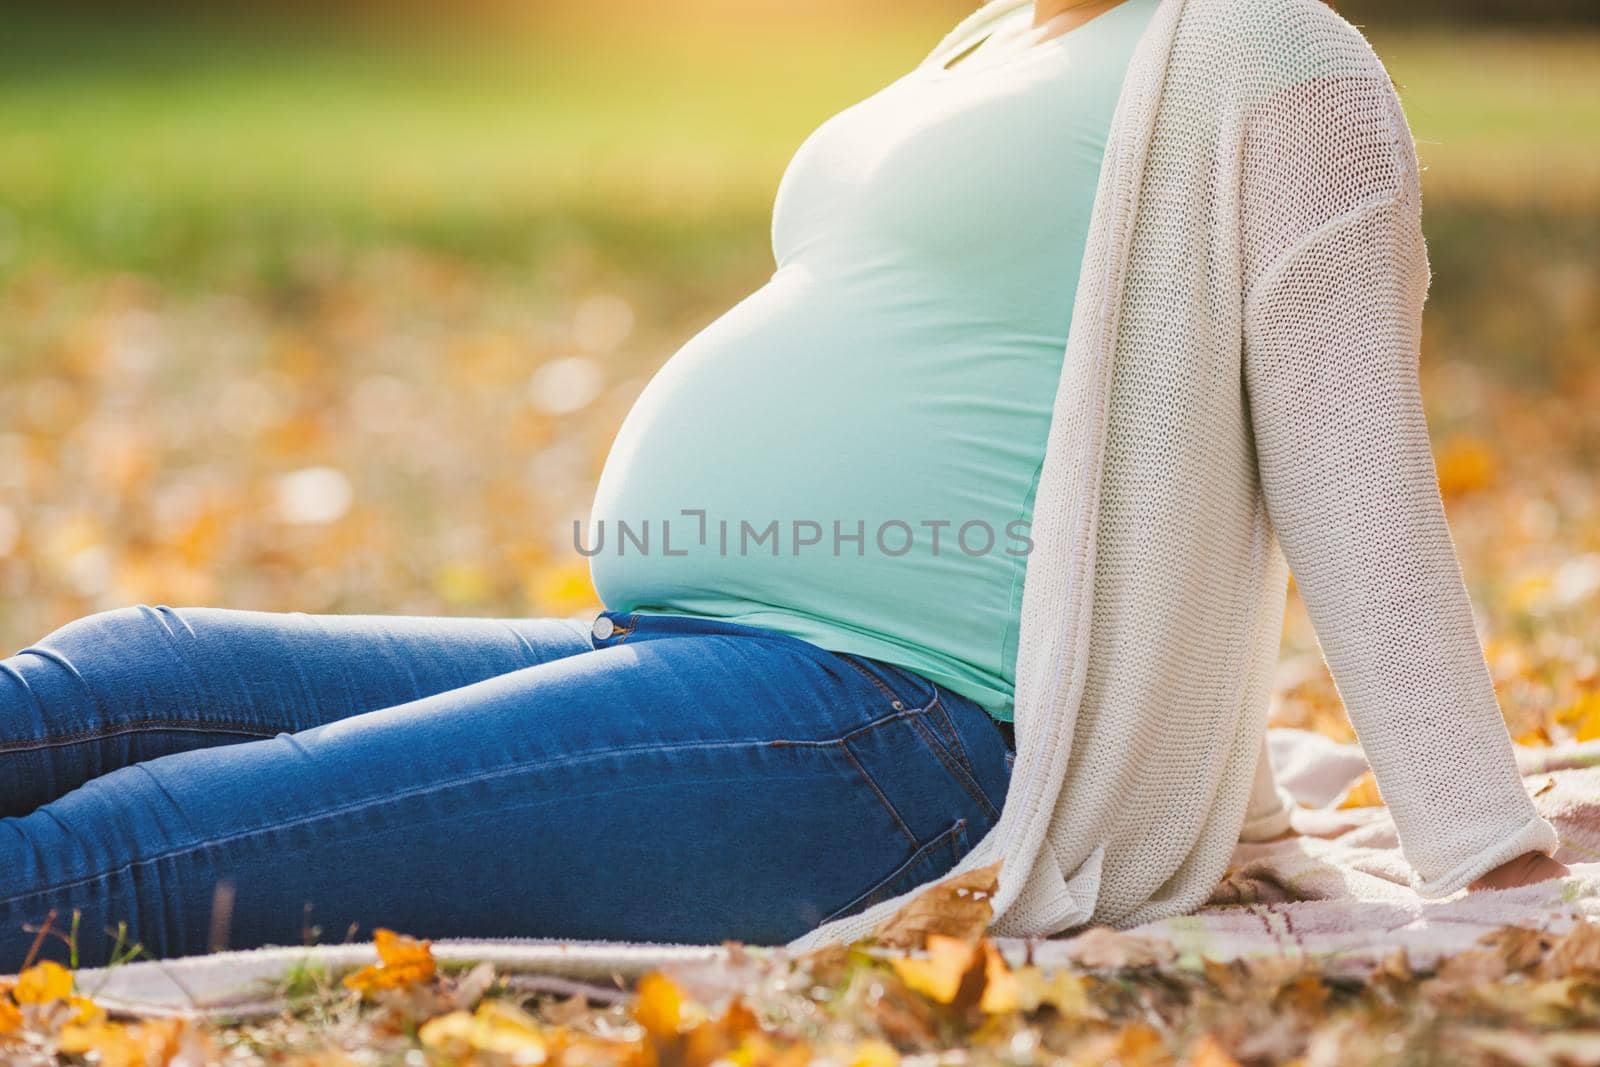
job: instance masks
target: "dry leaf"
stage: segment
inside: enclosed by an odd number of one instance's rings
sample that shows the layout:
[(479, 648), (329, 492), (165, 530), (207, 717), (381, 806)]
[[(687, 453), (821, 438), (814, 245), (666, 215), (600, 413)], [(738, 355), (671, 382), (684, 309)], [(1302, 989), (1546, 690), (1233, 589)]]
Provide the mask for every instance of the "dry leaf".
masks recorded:
[(429, 1020), (418, 1029), (418, 1038), (425, 1048), (454, 1060), (463, 1060), (476, 1051), (509, 1057), (516, 1063), (540, 1063), (546, 1059), (547, 1046), (542, 1028), (535, 1019), (520, 1009), (504, 1001), (485, 1000), (471, 1013), (459, 1010)]
[(1543, 978), (1574, 976), (1592, 979), (1600, 975), (1600, 926), (1580, 918), (1568, 933), (1557, 938), (1551, 947), (1548, 954), (1540, 963), (1536, 973)]
[(1555, 717), (1557, 721), (1571, 728), (1574, 732), (1576, 740), (1581, 742), (1600, 738), (1600, 690), (1594, 690), (1586, 693), (1574, 703), (1558, 712)]
[(1191, 1049), (1186, 1061), (1188, 1067), (1241, 1067), (1238, 1061), (1226, 1051), (1211, 1034), (1205, 1034)]
[(374, 933), (374, 944), (380, 961), (345, 977), (342, 985), (366, 994), (385, 989), (399, 988), (418, 984), (432, 979), (436, 973), (436, 965), (432, 954), (430, 941), (419, 941), (380, 927)]
[(1079, 1045), (1065, 1062), (1073, 1067), (1106, 1067), (1114, 1062), (1119, 1067), (1164, 1067), (1175, 1062), (1158, 1032), (1146, 1023), (1135, 1022), (1124, 1027), (1116, 1033), (1102, 1036)]
[(759, 1020), (743, 999), (735, 997), (721, 1015), (697, 1023), (684, 1036), (682, 1063), (687, 1067), (706, 1067), (720, 1060), (728, 1059), (745, 1041), (750, 1035), (760, 1033)]
[(1516, 926), (1505, 926), (1479, 937), (1478, 943), (1486, 946), (1499, 957), (1508, 972), (1518, 972), (1527, 970), (1539, 963), (1545, 952), (1544, 933), (1538, 930)]
[(873, 936), (880, 946), (915, 950), (924, 947), (930, 935), (937, 934), (975, 943), (984, 937), (993, 918), (992, 900), (998, 888), (998, 879), (1002, 861), (957, 875), (931, 885), (882, 923)]
[(899, 1049), (906, 1050), (929, 1050), (940, 1047), (940, 1013), (946, 1010), (933, 1003), (928, 997), (912, 991), (902, 981), (880, 981), (875, 979), (857, 987), (867, 995), (856, 1000), (856, 1004), (864, 1004), (876, 1029)]
[(925, 995), (937, 1003), (949, 1005), (956, 1001), (964, 986), (971, 981), (982, 982), (984, 959), (981, 949), (977, 944), (954, 937), (934, 933), (928, 935), (923, 957), (898, 957), (890, 960), (891, 966), (908, 987)]
[(1042, 1006), (1050, 1006), (1066, 1019), (1078, 1019), (1093, 1015), (1087, 984), (1083, 978), (1069, 970), (1059, 969), (1047, 974), (1036, 966), (1026, 966), (1014, 972), (1020, 1011), (1031, 1012)]
[(1437, 451), (1437, 472), (1441, 494), (1447, 497), (1459, 496), (1486, 488), (1496, 480), (1498, 466), (1493, 451), (1485, 442), (1471, 438), (1458, 438), (1442, 444)]
[(848, 1067), (897, 1067), (901, 1059), (897, 1050), (886, 1042), (879, 1039), (868, 1039), (858, 1043), (847, 1061)]
[(43, 961), (25, 970), (18, 977), (10, 994), (19, 1005), (40, 1004), (70, 998), (73, 988), (73, 978), (71, 972), (55, 962)]
[(982, 943), (984, 962), (984, 981), (979, 1009), (988, 1014), (1004, 1014), (1018, 1011), (1022, 1000), (1020, 984), (1008, 965), (997, 944), (991, 939), (985, 938)]
[(1507, 959), (1503, 953), (1496, 951), (1467, 950), (1445, 958), (1440, 963), (1435, 977), (1428, 985), (1428, 993), (1432, 995), (1440, 993), (1451, 995), (1463, 989), (1478, 989), (1504, 979), (1508, 973)]
[(1117, 970), (1152, 966), (1175, 959), (1175, 950), (1170, 944), (1140, 935), (1126, 933), (1104, 926), (1091, 928), (1067, 942), (1065, 950), (1068, 958), (1085, 968), (1093, 970)]
[(678, 985), (661, 972), (653, 971), (643, 976), (638, 982), (636, 998), (632, 1008), (634, 1018), (654, 1040), (661, 1041), (675, 1040), (690, 1021), (687, 1000)]
[(63, 1052), (76, 1055), (93, 1055), (100, 1067), (165, 1067), (171, 1063), (198, 1064), (216, 1062), (215, 1052), (208, 1038), (183, 1018), (149, 1020), (129, 1025), (102, 1021), (88, 1024), (69, 1024), (61, 1029), (58, 1048)]
[(1322, 1015), (1330, 992), (1316, 973), (1303, 972), (1280, 990), (1274, 1002), (1278, 1008), (1292, 1010), (1308, 1016)]

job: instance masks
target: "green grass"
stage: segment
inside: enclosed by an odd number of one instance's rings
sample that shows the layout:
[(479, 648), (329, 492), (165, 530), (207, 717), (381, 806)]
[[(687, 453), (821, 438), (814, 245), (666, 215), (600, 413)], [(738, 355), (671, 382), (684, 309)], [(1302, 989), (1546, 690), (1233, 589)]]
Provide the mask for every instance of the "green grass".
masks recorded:
[[(714, 251), (762, 229), (785, 160), (817, 122), (889, 81), (926, 52), (961, 12), (946, 3), (818, 10), (771, 8), (739, 18), (673, 18), (664, 14), (551, 18), (499, 27), (404, 27), (383, 32), (330, 24), (196, 23), (169, 17), (98, 25), (13, 16), (0, 49), (0, 264), (33, 258), (141, 268), (177, 277), (267, 271), (294, 245), (406, 241), (478, 257), (525, 263), (574, 228), (599, 244), (667, 262)], [(1401, 85), (1435, 199), (1570, 202), (1599, 181), (1600, 106), (1591, 73), (1600, 47), (1595, 34), (1383, 33), (1371, 37)]]

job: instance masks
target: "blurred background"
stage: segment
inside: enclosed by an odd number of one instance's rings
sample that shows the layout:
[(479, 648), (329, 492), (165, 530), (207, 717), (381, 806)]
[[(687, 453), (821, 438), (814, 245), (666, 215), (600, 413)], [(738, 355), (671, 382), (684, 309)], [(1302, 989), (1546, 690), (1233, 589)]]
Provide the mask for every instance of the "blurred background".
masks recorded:
[[(817, 123), (901, 75), (974, 5), (950, 0), (678, 0), (535, 0), (530, 4), (31, 4), (0, 9), (0, 653), (9, 653), (79, 614), (139, 602), (301, 611), (496, 615), (580, 613), (595, 603), (570, 539), (619, 420), (652, 371), (691, 335), (769, 276), (771, 201), (787, 158)], [(1422, 360), (1445, 497), (1507, 715), (1522, 740), (1600, 732), (1600, 16), (1593, 0), (1350, 0), (1337, 7), (1366, 33), (1398, 84), (1424, 164), (1426, 226), (1434, 272)], [(1302, 611), (1291, 606), (1275, 720), (1349, 736)]]

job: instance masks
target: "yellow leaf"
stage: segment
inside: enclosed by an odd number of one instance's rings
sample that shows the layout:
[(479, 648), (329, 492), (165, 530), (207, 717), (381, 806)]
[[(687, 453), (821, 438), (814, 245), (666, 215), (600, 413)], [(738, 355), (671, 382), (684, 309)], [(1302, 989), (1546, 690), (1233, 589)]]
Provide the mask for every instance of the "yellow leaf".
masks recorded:
[(650, 1036), (659, 1040), (676, 1038), (686, 1020), (685, 997), (682, 991), (670, 978), (659, 972), (649, 972), (639, 980), (636, 1000), (633, 1007), (633, 1016)]
[(1226, 1051), (1210, 1034), (1206, 1034), (1195, 1045), (1189, 1054), (1187, 1062), (1190, 1067), (1240, 1067), (1239, 1062)]
[(86, 1024), (104, 1020), (107, 1014), (103, 1008), (88, 998), (74, 995), (68, 998), (68, 1003), (76, 1010), (71, 1022)]
[(1586, 694), (1571, 705), (1557, 713), (1556, 720), (1574, 730), (1577, 740), (1586, 741), (1600, 738), (1600, 689)]
[(1552, 743), (1548, 732), (1543, 725), (1539, 725), (1517, 736), (1514, 740), (1515, 744), (1530, 747), (1549, 747)]
[(901, 1060), (898, 1051), (886, 1041), (874, 1038), (860, 1042), (847, 1062), (850, 1067), (896, 1067)]
[(431, 942), (413, 939), (379, 927), (375, 932), (374, 943), (380, 962), (366, 967), (345, 977), (343, 983), (346, 987), (365, 993), (413, 985), (430, 980), (436, 974), (436, 965), (431, 952)]
[(1469, 438), (1459, 438), (1442, 445), (1437, 456), (1437, 472), (1441, 493), (1447, 497), (1463, 495), (1490, 486), (1497, 478), (1497, 463), (1493, 452), (1485, 442)]
[(928, 935), (924, 956), (919, 958), (891, 958), (892, 967), (908, 987), (941, 1004), (949, 1004), (955, 1001), (970, 968), (981, 963), (979, 946), (962, 939), (934, 933)]
[(1384, 805), (1373, 774), (1370, 770), (1365, 773), (1350, 786), (1338, 806), (1340, 810), (1364, 807), (1380, 807)]
[(58, 1048), (60, 1052), (72, 1055), (95, 1055), (102, 1067), (141, 1067), (146, 1061), (144, 1044), (137, 1033), (122, 1024), (101, 1021), (87, 1024), (69, 1023), (62, 1028), (58, 1036)]
[(512, 1005), (501, 1001), (485, 1000), (471, 1014), (459, 1010), (430, 1020), (419, 1027), (418, 1038), (425, 1047), (453, 1059), (465, 1059), (473, 1052), (483, 1052), (510, 1057), (520, 1064), (542, 1063), (546, 1059), (547, 1048), (542, 1029), (536, 1019)]
[(1000, 1014), (1018, 1011), (1021, 1001), (1020, 983), (1010, 969), (998, 947), (991, 939), (985, 938), (983, 945), (985, 960), (985, 981), (982, 995), (979, 1002), (980, 1010), (990, 1014)]
[(59, 964), (49, 961), (44, 961), (24, 971), (18, 976), (12, 995), (19, 1005), (40, 1004), (68, 998), (72, 994), (73, 982), (72, 973)]
[(1083, 978), (1069, 970), (1059, 969), (1047, 975), (1037, 965), (1020, 968), (1014, 975), (1018, 989), (1019, 1009), (1025, 1012), (1031, 1012), (1044, 1005), (1051, 1006), (1065, 1018), (1082, 1018), (1090, 1013), (1090, 1005), (1087, 986)]

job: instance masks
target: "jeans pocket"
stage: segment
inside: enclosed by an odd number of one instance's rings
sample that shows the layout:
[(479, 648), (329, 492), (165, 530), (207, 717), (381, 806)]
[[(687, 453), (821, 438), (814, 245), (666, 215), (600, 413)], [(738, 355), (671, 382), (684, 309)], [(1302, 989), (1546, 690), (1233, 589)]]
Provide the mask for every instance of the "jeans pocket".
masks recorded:
[(825, 916), (822, 923), (857, 913), (924, 883), (942, 876), (954, 867), (970, 849), (967, 819), (959, 818), (953, 824), (926, 843), (914, 849), (909, 856), (892, 870), (848, 903)]

